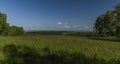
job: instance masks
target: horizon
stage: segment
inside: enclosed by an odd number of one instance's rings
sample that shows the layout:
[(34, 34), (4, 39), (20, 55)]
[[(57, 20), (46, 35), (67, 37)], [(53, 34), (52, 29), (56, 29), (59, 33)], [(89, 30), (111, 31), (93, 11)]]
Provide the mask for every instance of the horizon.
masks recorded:
[(70, 30), (68, 31), (66, 30), (29, 30), (24, 32), (45, 32), (43, 31), (48, 32), (50, 31), (51, 33), (52, 31), (55, 32), (94, 32), (92, 31), (81, 31), (77, 30), (79, 31), (72, 30), (74, 31)]
[(102, 14), (109, 10), (114, 10), (115, 5), (117, 5), (120, 1), (118, 0), (110, 0), (112, 1), (106, 0), (94, 0), (90, 1), (86, 0), (0, 0), (0, 12), (7, 14), (7, 21), (10, 25), (14, 25), (21, 26), (26, 30), (24, 31), (40, 31), (44, 30), (51, 31), (51, 30), (58, 31), (93, 31), (93, 26), (97, 17)]

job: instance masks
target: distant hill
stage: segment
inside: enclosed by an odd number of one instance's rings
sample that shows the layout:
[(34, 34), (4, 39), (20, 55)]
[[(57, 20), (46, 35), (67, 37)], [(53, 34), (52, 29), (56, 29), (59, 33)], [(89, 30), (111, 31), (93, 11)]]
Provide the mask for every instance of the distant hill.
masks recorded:
[(89, 37), (93, 36), (93, 32), (82, 32), (70, 31), (28, 31), (27, 30), (26, 35), (32, 35), (30, 36), (34, 35), (32, 36), (37, 35), (62, 35), (65, 36), (63, 35), (68, 36), (78, 36), (85, 37)]

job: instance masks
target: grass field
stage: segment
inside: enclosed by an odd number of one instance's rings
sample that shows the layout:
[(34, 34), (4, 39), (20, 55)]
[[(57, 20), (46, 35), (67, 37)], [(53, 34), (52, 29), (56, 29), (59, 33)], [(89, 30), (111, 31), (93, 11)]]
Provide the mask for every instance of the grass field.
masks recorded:
[(94, 56), (95, 54), (96, 58), (101, 59), (105, 59), (103, 60), (109, 61), (110, 59), (119, 60), (120, 58), (120, 42), (105, 41), (99, 40), (94, 40), (86, 38), (73, 36), (0, 36), (0, 59), (3, 59), (4, 57), (3, 53), (2, 52), (2, 48), (6, 45), (11, 44), (15, 44), (17, 46), (21, 45), (25, 45), (29, 47), (34, 48), (42, 54), (42, 51), (41, 50), (46, 47), (49, 47), (52, 52), (57, 52), (55, 51), (62, 50), (68, 52), (69, 54), (76, 53), (81, 53), (85, 55), (86, 57), (90, 57), (90, 58)]

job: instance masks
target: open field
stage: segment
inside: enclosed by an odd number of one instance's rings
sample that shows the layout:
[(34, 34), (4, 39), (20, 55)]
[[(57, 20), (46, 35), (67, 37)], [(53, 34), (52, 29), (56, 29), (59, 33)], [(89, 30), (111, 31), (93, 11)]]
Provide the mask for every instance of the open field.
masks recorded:
[(35, 48), (41, 55), (42, 53), (45, 54), (42, 51), (42, 49), (47, 47), (51, 50), (50, 51), (55, 53), (56, 51), (61, 50), (62, 50), (69, 53), (69, 54), (76, 53), (81, 53), (85, 55), (85, 56), (90, 58), (94, 56), (98, 59), (104, 59), (105, 61), (109, 61), (110, 59), (119, 60), (120, 58), (120, 42), (105, 41), (99, 40), (94, 40), (86, 38), (77, 37), (73, 36), (0, 36), (0, 59), (3, 59), (4, 57), (4, 56), (2, 52), (3, 47), (6, 45), (11, 44), (15, 44), (16, 46), (23, 45), (33, 48)]

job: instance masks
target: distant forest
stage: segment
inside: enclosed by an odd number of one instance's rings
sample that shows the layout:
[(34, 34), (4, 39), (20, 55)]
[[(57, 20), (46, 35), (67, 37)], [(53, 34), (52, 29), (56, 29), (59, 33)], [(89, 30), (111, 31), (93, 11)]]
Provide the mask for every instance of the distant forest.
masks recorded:
[(25, 35), (32, 35), (30, 36), (34, 35), (32, 36), (37, 35), (56, 35), (69, 36), (77, 36), (86, 37), (90, 37), (94, 36), (93, 32), (82, 32), (68, 31), (29, 31), (25, 33), (27, 34)]

